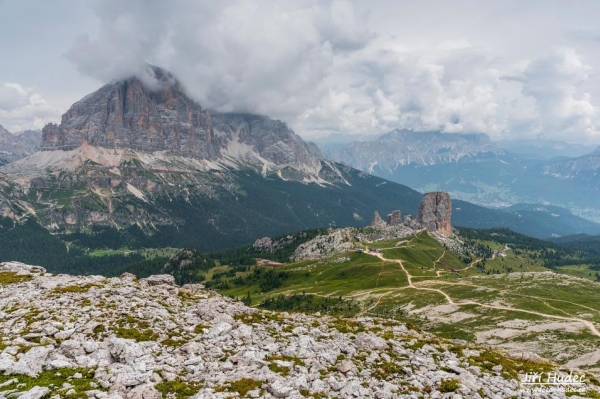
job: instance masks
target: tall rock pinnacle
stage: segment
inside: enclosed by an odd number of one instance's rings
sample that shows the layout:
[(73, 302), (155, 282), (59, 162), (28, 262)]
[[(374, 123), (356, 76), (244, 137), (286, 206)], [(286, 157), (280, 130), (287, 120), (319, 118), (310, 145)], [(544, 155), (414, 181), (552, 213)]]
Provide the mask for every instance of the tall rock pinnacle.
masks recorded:
[(372, 227), (381, 228), (385, 227), (388, 225), (387, 224), (380, 216), (378, 212), (379, 211), (375, 211), (373, 220), (370, 226)]
[(431, 231), (436, 231), (446, 236), (451, 235), (451, 226), (450, 222), (452, 211), (452, 204), (449, 193), (440, 191), (434, 192), (426, 193), (420, 203), (418, 209), (417, 221), (425, 228)]
[(391, 226), (393, 226), (402, 224), (402, 222), (401, 215), (399, 210), (394, 210), (392, 213), (388, 214), (387, 219), (387, 224)]

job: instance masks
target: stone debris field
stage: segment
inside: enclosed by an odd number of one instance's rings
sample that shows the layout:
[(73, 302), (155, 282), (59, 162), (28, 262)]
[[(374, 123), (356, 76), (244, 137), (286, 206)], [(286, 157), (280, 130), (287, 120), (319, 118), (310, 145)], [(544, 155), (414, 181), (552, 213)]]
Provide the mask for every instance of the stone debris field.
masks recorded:
[[(11, 262), (0, 264), (0, 398), (106, 398), (117, 399), (202, 398), (461, 398), (565, 398), (562, 392), (538, 393), (521, 388), (519, 381), (525, 373), (553, 370), (554, 366), (524, 352), (520, 358), (505, 356), (487, 347), (442, 339), (395, 320), (364, 318), (352, 319), (261, 311), (207, 290), (201, 285), (175, 286), (173, 276), (163, 275), (137, 280), (131, 273), (115, 278), (51, 275), (40, 267)], [(598, 398), (597, 381), (590, 378), (580, 396)]]

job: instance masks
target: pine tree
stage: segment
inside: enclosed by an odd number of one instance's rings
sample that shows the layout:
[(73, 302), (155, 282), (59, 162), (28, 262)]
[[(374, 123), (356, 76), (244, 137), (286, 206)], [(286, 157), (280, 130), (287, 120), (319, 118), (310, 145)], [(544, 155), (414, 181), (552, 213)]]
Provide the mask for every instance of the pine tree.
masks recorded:
[(247, 295), (242, 301), (246, 306), (251, 306), (252, 302), (251, 295), (250, 297), (250, 293), (248, 290)]

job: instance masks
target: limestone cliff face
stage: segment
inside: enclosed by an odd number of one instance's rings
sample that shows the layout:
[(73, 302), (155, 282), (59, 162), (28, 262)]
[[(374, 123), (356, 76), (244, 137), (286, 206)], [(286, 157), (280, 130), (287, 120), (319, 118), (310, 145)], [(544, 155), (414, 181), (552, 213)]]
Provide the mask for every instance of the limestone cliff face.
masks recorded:
[(452, 211), (452, 204), (449, 193), (440, 191), (434, 192), (426, 193), (420, 203), (418, 209), (417, 221), (422, 227), (431, 231), (435, 231), (447, 236), (451, 235), (451, 226), (450, 222)]
[(394, 210), (392, 213), (388, 214), (387, 219), (387, 224), (390, 226), (394, 226), (402, 224), (401, 214), (399, 210)]
[(212, 123), (214, 131), (219, 139), (220, 152), (227, 156), (237, 156), (243, 148), (251, 148), (261, 157), (276, 165), (301, 165), (315, 168), (323, 157), (315, 144), (305, 142), (288, 127), (284, 122), (263, 116), (250, 114), (220, 113), (212, 112)]
[(276, 165), (302, 166), (303, 170), (319, 170), (322, 156), (316, 146), (306, 143), (282, 122), (258, 115), (217, 113), (202, 109), (200, 105), (187, 96), (181, 84), (168, 72), (156, 67), (149, 66), (142, 75), (121, 81), (109, 83), (76, 103), (64, 114), (60, 125), (50, 124), (43, 129), (41, 150), (72, 150), (86, 144), (96, 147), (127, 149), (149, 152), (161, 151), (169, 154), (206, 160), (255, 161)]
[(74, 104), (63, 116), (60, 126), (51, 123), (43, 129), (42, 150), (62, 149), (71, 150), (87, 142), (91, 145), (108, 148), (130, 148), (143, 151), (166, 151), (173, 154), (212, 159), (218, 156), (218, 143), (212, 130), (210, 113), (185, 95), (181, 86), (169, 73), (158, 68), (149, 68), (152, 82), (148, 83), (137, 77), (108, 84)]

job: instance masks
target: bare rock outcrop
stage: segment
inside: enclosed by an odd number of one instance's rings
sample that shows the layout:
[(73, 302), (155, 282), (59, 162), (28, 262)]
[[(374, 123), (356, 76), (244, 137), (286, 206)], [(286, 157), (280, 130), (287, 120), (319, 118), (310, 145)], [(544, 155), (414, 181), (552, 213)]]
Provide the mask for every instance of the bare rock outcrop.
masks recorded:
[(399, 210), (394, 210), (392, 213), (388, 214), (387, 219), (387, 224), (390, 226), (394, 226), (402, 224), (401, 214)]
[[(190, 397), (212, 399), (247, 397), (272, 399), (279, 398), (328, 397), (351, 398), (416, 398), (425, 393), (427, 398), (502, 398), (506, 397), (535, 398), (548, 397), (523, 389), (518, 380), (496, 369), (482, 368), (471, 364), (484, 348), (477, 346), (456, 350), (456, 344), (397, 321), (362, 317), (350, 320), (327, 316), (315, 316), (298, 313), (274, 313), (246, 307), (242, 303), (199, 288), (193, 290), (165, 284), (150, 285), (130, 278), (79, 277), (44, 273), (42, 269), (13, 262), (0, 264), (0, 275), (10, 276), (12, 282), (0, 284), (0, 373), (6, 373), (0, 384), (0, 398), (26, 398), (30, 399), (75, 397), (137, 399), (160, 399), (163, 391), (184, 390)], [(591, 381), (585, 386), (589, 393), (599, 394), (597, 383)], [(566, 394), (557, 389), (552, 398), (566, 399)], [(399, 394), (407, 387), (415, 387), (412, 395)], [(448, 392), (446, 380), (453, 380), (454, 392)], [(558, 378), (568, 378), (568, 372), (560, 370)], [(37, 378), (35, 388), (26, 386), (33, 378)], [(249, 391), (245, 387), (249, 384), (254, 388)], [(57, 296), (56, 288), (64, 292)]]
[(42, 130), (42, 150), (60, 149), (72, 150), (86, 142), (93, 146), (109, 148), (130, 148), (149, 152), (165, 150), (178, 155), (194, 156), (206, 159), (215, 159), (218, 154), (218, 140), (213, 133), (210, 113), (204, 110), (196, 103), (185, 95), (181, 86), (170, 73), (154, 67), (149, 67), (142, 76), (108, 84), (77, 102), (64, 114), (60, 125), (49, 124)]
[(383, 228), (387, 226), (387, 224), (381, 217), (378, 212), (379, 211), (375, 211), (373, 220), (370, 226), (372, 227), (379, 228)]
[(320, 235), (309, 241), (301, 244), (297, 247), (292, 257), (293, 261), (298, 261), (308, 259), (314, 259), (350, 251), (353, 247), (354, 228), (345, 228), (343, 229), (335, 229), (329, 232), (328, 234)]
[(436, 192), (426, 193), (420, 203), (418, 209), (418, 213), (417, 220), (420, 225), (428, 230), (437, 232), (443, 235), (447, 236), (451, 235), (451, 225), (450, 221), (452, 212), (452, 204), (449, 193), (440, 191)]

